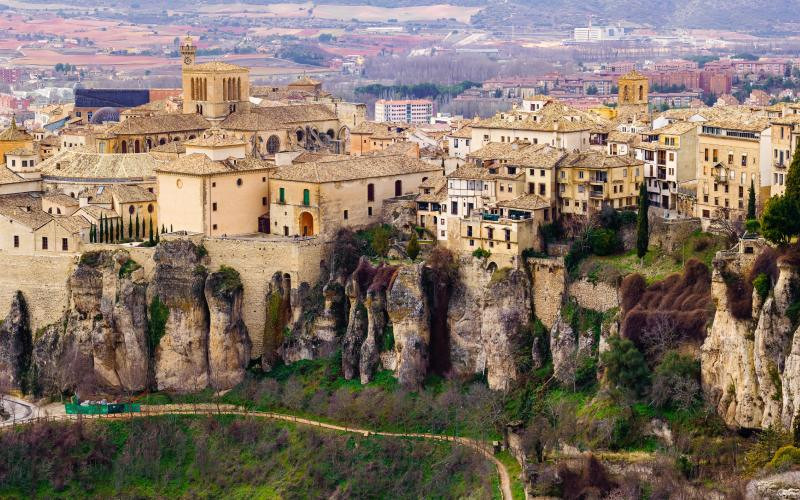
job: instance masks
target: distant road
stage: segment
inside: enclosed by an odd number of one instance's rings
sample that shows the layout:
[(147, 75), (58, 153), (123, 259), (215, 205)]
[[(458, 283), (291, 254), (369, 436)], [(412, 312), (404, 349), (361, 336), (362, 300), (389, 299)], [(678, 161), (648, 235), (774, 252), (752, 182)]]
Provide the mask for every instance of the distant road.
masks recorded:
[(225, 404), (220, 404), (142, 405), (140, 413), (131, 413), (89, 416), (67, 415), (63, 409), (63, 405), (50, 405), (46, 407), (38, 407), (22, 400), (8, 396), (3, 396), (6, 408), (13, 409), (13, 418), (1, 423), (0, 427), (5, 427), (39, 421), (57, 421), (85, 419), (91, 420), (120, 419), (166, 415), (223, 414), (257, 417), (290, 422), (302, 425), (343, 432), (360, 434), (366, 437), (375, 435), (400, 438), (413, 438), (444, 442), (452, 442), (475, 449), (495, 465), (499, 475), (501, 490), (504, 500), (513, 500), (510, 476), (505, 465), (495, 457), (492, 448), (485, 442), (469, 438), (425, 433), (400, 433), (377, 431), (361, 428), (332, 424), (309, 418), (297, 417), (293, 415), (271, 412), (249, 411), (238, 406)]

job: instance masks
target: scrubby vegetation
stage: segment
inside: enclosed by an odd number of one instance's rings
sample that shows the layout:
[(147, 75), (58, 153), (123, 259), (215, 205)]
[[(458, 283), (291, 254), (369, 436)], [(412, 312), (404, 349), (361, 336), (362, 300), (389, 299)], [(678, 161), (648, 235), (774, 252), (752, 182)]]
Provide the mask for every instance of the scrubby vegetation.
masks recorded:
[(219, 416), (199, 417), (174, 417), (170, 416), (109, 422), (80, 422), (68, 424), (40, 424), (0, 433), (0, 497), (83, 498), (151, 498), (205, 498), (224, 497), (247, 498), (358, 498), (377, 497), (400, 498), (452, 498), (474, 496), (490, 498), (493, 491), (494, 467), (470, 449), (449, 444), (378, 437), (366, 437), (310, 429), (261, 419)]

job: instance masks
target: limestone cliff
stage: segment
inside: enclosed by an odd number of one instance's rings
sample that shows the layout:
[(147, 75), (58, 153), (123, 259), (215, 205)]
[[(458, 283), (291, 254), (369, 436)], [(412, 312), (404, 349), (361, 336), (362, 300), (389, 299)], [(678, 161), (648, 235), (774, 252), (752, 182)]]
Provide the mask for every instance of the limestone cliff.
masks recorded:
[(244, 372), (250, 360), (251, 342), (247, 329), (242, 318), (243, 287), (238, 272), (230, 268), (224, 268), (217, 272), (210, 274), (205, 284), (204, 292), (209, 311), (208, 357), (210, 385), (216, 389), (230, 388), (241, 382), (244, 377)]
[(70, 306), (61, 323), (49, 326), (34, 344), (33, 364), (38, 384), (44, 392), (53, 392), (98, 386), (117, 391), (141, 391), (148, 387), (149, 357), (147, 341), (147, 328), (146, 285), (141, 271), (124, 251), (112, 252), (94, 252), (85, 254), (69, 280)]
[[(40, 392), (47, 394), (79, 390), (84, 394), (96, 392), (138, 392), (152, 387), (179, 392), (199, 391), (209, 386), (219, 389), (231, 388), (241, 381), (250, 358), (251, 340), (242, 318), (242, 288), (238, 273), (228, 267), (208, 275), (203, 263), (205, 254), (189, 240), (161, 243), (154, 251), (155, 268), (151, 280), (145, 279), (143, 269), (123, 250), (85, 253), (68, 282), (70, 305), (61, 321), (45, 328), (34, 341), (29, 378)], [(3, 367), (0, 374), (12, 373)]]
[(526, 273), (521, 270), (506, 268), (491, 272), (483, 268), (481, 260), (471, 258), (462, 260), (459, 267), (459, 279), (454, 288), (448, 312), (448, 323), (450, 335), (452, 368), (454, 375), (465, 376), (485, 372), (490, 388), (497, 390), (507, 390), (518, 375), (515, 356), (521, 341), (521, 331), (531, 319), (531, 283)]
[(392, 332), (394, 340), (394, 347), (389, 357), (394, 361), (393, 366), (399, 382), (405, 387), (416, 388), (421, 385), (427, 373), (429, 364), (430, 328), (430, 316), (429, 307), (423, 288), (423, 264), (417, 264), (410, 266), (402, 266), (398, 272), (387, 297), (387, 312), (392, 325)]
[(21, 391), (28, 390), (26, 376), (30, 367), (32, 344), (32, 340), (26, 302), (21, 292), (17, 292), (12, 302), (10, 311), (0, 326), (0, 391)]
[(149, 302), (156, 301), (166, 307), (168, 316), (155, 351), (155, 376), (158, 390), (187, 391), (193, 392), (201, 390), (209, 385), (208, 350), (209, 313), (205, 300), (205, 286), (207, 271), (203, 264), (203, 256), (191, 241), (179, 240), (158, 246), (154, 255), (155, 267), (153, 279), (148, 291)]
[(738, 319), (730, 310), (726, 296), (725, 278), (731, 274), (744, 275), (748, 272), (747, 263), (733, 256), (719, 256), (715, 259), (712, 280), (712, 294), (717, 307), (713, 322), (701, 351), (701, 364), (703, 388), (709, 401), (716, 406), (720, 414), (728, 425), (746, 428), (766, 428), (772, 425), (781, 425), (788, 428), (793, 424), (800, 400), (800, 339), (787, 314), (790, 305), (797, 299), (795, 290), (798, 285), (797, 268), (785, 262), (778, 260), (778, 277), (763, 303), (754, 290), (752, 318)]

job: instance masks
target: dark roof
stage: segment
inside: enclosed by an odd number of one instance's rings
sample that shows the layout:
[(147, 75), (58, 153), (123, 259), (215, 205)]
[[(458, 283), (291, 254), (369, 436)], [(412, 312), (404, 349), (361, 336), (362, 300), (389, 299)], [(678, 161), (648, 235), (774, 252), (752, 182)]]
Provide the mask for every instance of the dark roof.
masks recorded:
[(75, 89), (75, 107), (84, 108), (98, 108), (102, 107), (123, 108), (128, 108), (137, 106), (148, 103), (150, 99), (150, 95), (149, 90), (145, 89), (79, 89)]

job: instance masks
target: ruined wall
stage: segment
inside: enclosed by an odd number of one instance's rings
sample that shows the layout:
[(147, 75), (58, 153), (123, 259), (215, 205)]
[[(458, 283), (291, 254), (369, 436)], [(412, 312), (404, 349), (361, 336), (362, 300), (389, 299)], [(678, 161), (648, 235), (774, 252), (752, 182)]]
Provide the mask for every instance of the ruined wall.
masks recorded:
[(280, 239), (268, 240), (242, 240), (215, 238), (203, 238), (202, 243), (208, 252), (210, 271), (217, 271), (222, 264), (234, 268), (240, 273), (244, 291), (242, 310), (243, 319), (253, 341), (252, 357), (261, 356), (263, 336), (267, 305), (266, 300), (269, 284), (273, 274), (277, 272), (289, 274), (293, 290), (304, 282), (312, 286), (317, 282), (320, 274), (320, 263), (324, 256), (324, 243), (317, 239), (303, 240)]
[(68, 306), (69, 298), (67, 283), (68, 278), (76, 266), (79, 254), (61, 254), (29, 256), (25, 255), (14, 255), (0, 252), (0, 316), (4, 316), (9, 310), (17, 290), (22, 291), (30, 311), (31, 330), (35, 332), (43, 327), (59, 320)]
[(652, 220), (650, 239), (651, 244), (660, 247), (667, 252), (672, 252), (677, 248), (695, 231), (701, 229), (701, 224), (699, 219), (688, 219), (668, 220), (658, 217)]
[(155, 247), (143, 247), (120, 245), (101, 243), (84, 243), (81, 247), (82, 252), (97, 251), (113, 251), (123, 249), (130, 255), (130, 258), (143, 267), (145, 279), (150, 280), (152, 276), (155, 266), (153, 259), (153, 255), (155, 251)]
[(558, 316), (559, 311), (566, 289), (566, 271), (562, 259), (529, 258), (528, 265), (532, 275), (533, 287), (533, 297), (534, 311), (536, 315), (548, 329), (552, 328)]
[(571, 282), (568, 288), (569, 296), (575, 298), (579, 306), (585, 309), (590, 309), (602, 312), (618, 307), (619, 305), (618, 289), (614, 286), (604, 282), (593, 283), (584, 278), (583, 279)]

